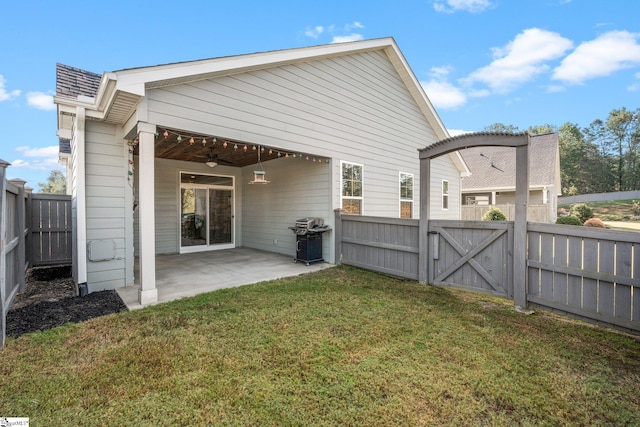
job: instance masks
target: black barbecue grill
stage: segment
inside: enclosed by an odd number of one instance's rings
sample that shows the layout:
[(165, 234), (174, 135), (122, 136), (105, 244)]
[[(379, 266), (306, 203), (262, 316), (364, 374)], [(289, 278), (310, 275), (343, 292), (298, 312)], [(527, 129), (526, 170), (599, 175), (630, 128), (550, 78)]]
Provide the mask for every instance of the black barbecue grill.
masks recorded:
[(301, 261), (310, 266), (310, 263), (323, 261), (322, 250), (322, 234), (330, 230), (330, 226), (324, 225), (324, 220), (320, 218), (303, 218), (296, 220), (294, 227), (289, 227), (296, 236), (296, 255), (293, 262)]

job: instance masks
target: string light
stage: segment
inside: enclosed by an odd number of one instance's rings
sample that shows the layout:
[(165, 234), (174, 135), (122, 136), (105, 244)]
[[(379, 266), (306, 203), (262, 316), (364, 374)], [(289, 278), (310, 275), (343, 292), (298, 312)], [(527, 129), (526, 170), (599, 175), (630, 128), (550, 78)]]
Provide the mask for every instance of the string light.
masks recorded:
[[(190, 145), (194, 145), (197, 140), (201, 142), (202, 146), (206, 146), (208, 142), (215, 146), (218, 141), (216, 137), (209, 137), (201, 135), (183, 135), (168, 129), (160, 129), (154, 133), (157, 139), (161, 134), (166, 140), (171, 134), (176, 135), (176, 141), (179, 145), (185, 137), (188, 140)], [(268, 153), (269, 156), (274, 156), (288, 158), (288, 157), (310, 160), (311, 158), (313, 162), (321, 163), (324, 162), (329, 163), (329, 159), (325, 159), (313, 157), (294, 152), (281, 151), (258, 144), (252, 144), (251, 149), (260, 153)], [(222, 140), (222, 148), (228, 148), (231, 143), (233, 146), (233, 150), (237, 152), (239, 145), (237, 142)], [(138, 137), (131, 141), (127, 141), (127, 144), (135, 148), (139, 143)], [(250, 145), (246, 143), (240, 143), (242, 150), (246, 153)], [(129, 150), (130, 154), (135, 153), (133, 148)]]

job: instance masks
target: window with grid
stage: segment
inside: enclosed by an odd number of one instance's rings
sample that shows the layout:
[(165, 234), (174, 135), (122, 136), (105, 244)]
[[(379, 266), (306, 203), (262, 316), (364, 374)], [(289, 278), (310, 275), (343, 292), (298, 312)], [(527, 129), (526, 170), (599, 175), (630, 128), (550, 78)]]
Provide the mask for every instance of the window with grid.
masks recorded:
[(412, 218), (413, 204), (413, 174), (404, 173), (400, 172), (400, 177), (399, 181), (400, 189), (400, 218)]
[(341, 162), (342, 180), (341, 184), (342, 188), (341, 199), (342, 208), (345, 214), (356, 215), (362, 215), (363, 199), (363, 166), (358, 164), (346, 162)]
[(443, 179), (442, 184), (442, 209), (446, 211), (449, 207), (449, 181)]

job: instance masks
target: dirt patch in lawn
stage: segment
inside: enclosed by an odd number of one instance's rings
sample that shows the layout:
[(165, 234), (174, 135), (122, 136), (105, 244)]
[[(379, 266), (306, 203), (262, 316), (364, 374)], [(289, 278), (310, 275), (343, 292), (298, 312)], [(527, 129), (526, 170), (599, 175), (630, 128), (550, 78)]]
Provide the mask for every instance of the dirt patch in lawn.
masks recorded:
[(6, 332), (7, 336), (16, 338), (24, 334), (53, 328), (70, 322), (74, 323), (88, 320), (95, 317), (128, 310), (126, 306), (120, 298), (116, 291), (111, 290), (97, 292), (81, 297), (76, 295), (76, 287), (70, 275), (70, 267), (60, 267), (33, 269), (28, 272), (24, 291), (17, 294), (11, 307), (7, 314), (7, 321)]

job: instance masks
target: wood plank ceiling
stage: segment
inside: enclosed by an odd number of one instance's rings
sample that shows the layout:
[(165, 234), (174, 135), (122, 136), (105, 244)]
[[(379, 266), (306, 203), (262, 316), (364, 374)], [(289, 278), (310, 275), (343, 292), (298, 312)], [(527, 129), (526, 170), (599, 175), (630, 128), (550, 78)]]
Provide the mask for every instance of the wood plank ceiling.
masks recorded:
[[(158, 134), (155, 141), (155, 157), (159, 158), (206, 163), (210, 158), (222, 165), (241, 167), (256, 164), (258, 160), (258, 150), (260, 149), (260, 157), (262, 162), (286, 156), (291, 157), (295, 154), (296, 158), (301, 154), (289, 152), (270, 147), (265, 147), (227, 139), (166, 128), (158, 128)], [(138, 155), (137, 145), (134, 149), (134, 154)]]

